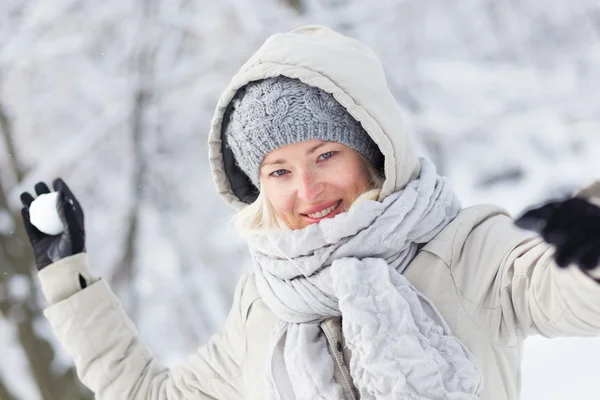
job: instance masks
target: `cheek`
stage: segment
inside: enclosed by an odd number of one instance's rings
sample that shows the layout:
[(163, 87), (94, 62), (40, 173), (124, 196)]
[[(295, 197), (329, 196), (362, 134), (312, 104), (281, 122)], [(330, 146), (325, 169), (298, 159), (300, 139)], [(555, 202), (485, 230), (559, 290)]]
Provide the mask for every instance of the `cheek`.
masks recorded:
[(280, 214), (285, 214), (290, 213), (293, 209), (294, 202), (292, 196), (286, 194), (280, 191), (279, 193), (275, 192), (272, 196), (269, 197), (270, 202), (277, 214), (282, 215)]
[(354, 191), (363, 189), (367, 183), (368, 177), (366, 171), (360, 166), (351, 165), (346, 168), (342, 168), (335, 173), (336, 180), (341, 183), (339, 185), (349, 190)]

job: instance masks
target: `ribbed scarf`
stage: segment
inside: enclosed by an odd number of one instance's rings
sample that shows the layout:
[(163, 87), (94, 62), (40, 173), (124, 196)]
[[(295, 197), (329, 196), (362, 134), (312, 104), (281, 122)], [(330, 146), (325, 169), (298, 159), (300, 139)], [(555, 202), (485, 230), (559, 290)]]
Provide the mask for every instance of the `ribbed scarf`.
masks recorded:
[(351, 351), (350, 375), (362, 399), (476, 399), (482, 385), (482, 376), (471, 353), (452, 333), (435, 306), (412, 286), (402, 273), (415, 256), (419, 244), (426, 243), (436, 236), (458, 213), (461, 206), (446, 178), (439, 177), (431, 161), (422, 158), (420, 176), (400, 191), (392, 194), (381, 202), (368, 200), (355, 205), (349, 211), (299, 230), (289, 230), (256, 234), (250, 241), (258, 289), (264, 301), (279, 318), (272, 334), (267, 376), (271, 399), (343, 399), (342, 388), (334, 379), (334, 362), (318, 324), (329, 317), (342, 317), (342, 331), (347, 345)]

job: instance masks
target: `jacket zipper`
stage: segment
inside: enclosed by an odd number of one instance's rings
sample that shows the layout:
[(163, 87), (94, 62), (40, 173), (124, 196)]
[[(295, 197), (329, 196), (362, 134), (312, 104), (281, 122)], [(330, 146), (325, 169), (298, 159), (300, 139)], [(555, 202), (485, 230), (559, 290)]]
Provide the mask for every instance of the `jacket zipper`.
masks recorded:
[(347, 391), (350, 394), (351, 398), (350, 400), (358, 400), (354, 394), (354, 390), (352, 381), (348, 379), (350, 375), (348, 369), (343, 360), (343, 357), (341, 349), (341, 342), (332, 338), (326, 329), (323, 330), (331, 348), (336, 362), (342, 373), (345, 383)]

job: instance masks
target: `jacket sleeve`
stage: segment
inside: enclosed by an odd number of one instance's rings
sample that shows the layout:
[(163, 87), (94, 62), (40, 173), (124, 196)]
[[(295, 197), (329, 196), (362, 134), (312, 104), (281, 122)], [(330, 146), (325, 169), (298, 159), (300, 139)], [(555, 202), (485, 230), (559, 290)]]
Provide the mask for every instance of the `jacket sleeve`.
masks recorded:
[[(546, 243), (537, 235), (523, 232), (514, 227), (513, 223), (507, 224), (507, 219), (501, 224), (497, 225), (506, 237), (517, 238), (516, 243), (510, 246), (501, 262), (500, 270), (501, 286), (501, 303), (505, 320), (509, 322), (514, 321), (515, 329), (524, 336), (538, 334), (548, 337), (573, 336), (600, 336), (600, 284), (593, 278), (600, 278), (600, 267), (593, 271), (588, 275), (575, 266), (560, 269), (554, 262), (554, 247)], [(595, 203), (600, 199), (600, 183), (595, 183), (577, 194)]]
[[(92, 278), (89, 272), (87, 254), (79, 254), (56, 262), (39, 272), (43, 291), (50, 305), (44, 313), (59, 340), (74, 360), (79, 378), (101, 400), (122, 400), (228, 399), (243, 399), (241, 369), (245, 354), (245, 338), (240, 306), (247, 275), (240, 280), (235, 292), (233, 306), (222, 330), (211, 338), (209, 343), (190, 356), (182, 365), (170, 370), (157, 361), (142, 342), (132, 322), (125, 314), (118, 300), (104, 280)], [(79, 274), (90, 282), (84, 290), (77, 286)]]

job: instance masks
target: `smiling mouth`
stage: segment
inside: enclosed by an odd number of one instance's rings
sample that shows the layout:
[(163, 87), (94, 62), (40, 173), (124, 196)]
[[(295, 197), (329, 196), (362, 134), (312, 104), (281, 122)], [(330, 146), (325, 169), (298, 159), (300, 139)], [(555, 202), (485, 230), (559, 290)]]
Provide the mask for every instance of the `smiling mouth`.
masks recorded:
[(302, 214), (305, 216), (311, 219), (320, 219), (326, 217), (339, 207), (342, 201), (340, 199), (337, 203), (330, 207), (316, 213), (310, 214)]

